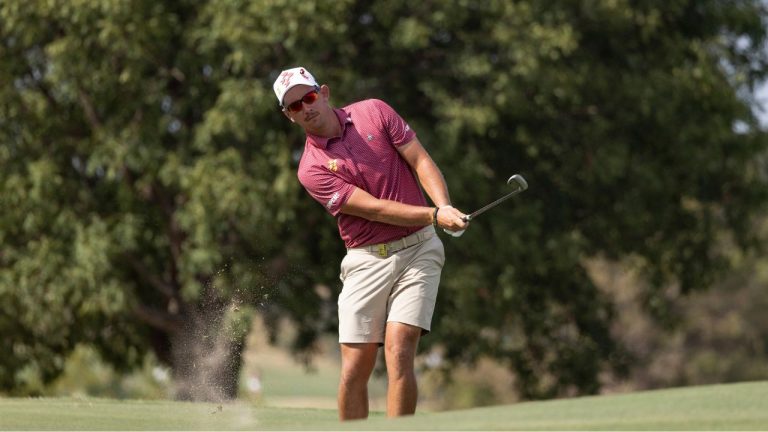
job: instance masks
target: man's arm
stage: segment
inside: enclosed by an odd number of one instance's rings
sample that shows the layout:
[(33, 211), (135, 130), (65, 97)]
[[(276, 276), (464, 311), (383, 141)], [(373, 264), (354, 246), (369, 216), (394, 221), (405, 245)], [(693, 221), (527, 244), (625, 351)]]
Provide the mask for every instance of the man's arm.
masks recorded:
[[(389, 200), (377, 199), (365, 191), (356, 187), (345, 204), (339, 209), (343, 213), (360, 217), (370, 220), (400, 226), (425, 226), (433, 223), (434, 207), (416, 206)], [(466, 230), (467, 224), (461, 218), (464, 214), (451, 207), (440, 209), (438, 215), (438, 226), (454, 231)]]
[[(360, 188), (356, 188), (347, 201), (340, 209), (342, 213), (358, 216), (369, 220), (401, 226), (424, 226), (433, 223), (434, 208), (410, 205), (394, 201), (378, 199)], [(398, 149), (404, 158), (415, 171), (422, 186), (435, 204), (439, 207), (450, 205), (446, 184), (438, 168), (416, 138)], [(451, 206), (438, 211), (438, 226), (455, 231), (466, 229), (467, 223), (460, 219), (465, 215)]]
[(440, 170), (416, 137), (413, 140), (397, 148), (401, 155), (416, 173), (420, 183), (428, 195), (436, 206), (441, 207), (451, 205), (451, 203), (446, 183)]
[(412, 140), (397, 148), (401, 155), (416, 173), (418, 180), (435, 205), (442, 208), (438, 213), (438, 225), (447, 229), (455, 231), (466, 229), (468, 224), (460, 219), (465, 215), (458, 210), (452, 207), (446, 182), (441, 172), (426, 150), (421, 144), (417, 137)]
[(410, 205), (401, 203), (396, 201), (377, 199), (364, 190), (356, 187), (347, 201), (341, 208), (341, 212), (378, 222), (401, 226), (425, 226), (433, 223), (434, 208)]

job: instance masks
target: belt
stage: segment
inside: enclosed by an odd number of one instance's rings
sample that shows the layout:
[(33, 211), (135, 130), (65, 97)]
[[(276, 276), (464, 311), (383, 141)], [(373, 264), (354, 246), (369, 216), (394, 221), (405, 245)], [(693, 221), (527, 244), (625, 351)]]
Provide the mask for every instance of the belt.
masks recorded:
[(382, 257), (387, 257), (397, 252), (423, 242), (435, 236), (435, 232), (434, 227), (428, 226), (417, 232), (397, 240), (391, 242), (371, 245), (348, 249), (348, 251), (362, 251), (374, 253)]

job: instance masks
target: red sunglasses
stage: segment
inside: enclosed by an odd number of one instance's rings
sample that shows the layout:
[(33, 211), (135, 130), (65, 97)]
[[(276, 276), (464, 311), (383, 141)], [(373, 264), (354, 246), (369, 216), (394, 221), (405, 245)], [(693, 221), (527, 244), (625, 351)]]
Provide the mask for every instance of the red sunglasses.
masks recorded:
[(288, 112), (295, 113), (301, 111), (304, 105), (310, 105), (317, 101), (319, 97), (319, 88), (315, 88), (307, 93), (300, 99), (284, 107)]

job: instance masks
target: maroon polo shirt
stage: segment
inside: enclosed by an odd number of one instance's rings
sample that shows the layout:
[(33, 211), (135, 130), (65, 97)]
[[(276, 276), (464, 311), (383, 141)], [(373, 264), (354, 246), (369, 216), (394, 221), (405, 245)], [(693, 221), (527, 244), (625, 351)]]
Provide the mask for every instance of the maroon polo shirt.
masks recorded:
[(308, 134), (298, 171), (298, 179), (311, 196), (326, 208), (328, 212), (337, 218), (340, 235), (347, 248), (390, 242), (420, 230), (424, 226), (403, 227), (373, 221), (339, 212), (341, 207), (345, 204), (356, 187), (364, 190), (374, 197), (419, 206), (427, 206), (427, 201), (411, 168), (396, 149), (413, 140), (417, 135), (392, 108), (381, 100), (371, 99), (355, 103), (335, 111), (342, 127), (341, 137), (323, 138)]

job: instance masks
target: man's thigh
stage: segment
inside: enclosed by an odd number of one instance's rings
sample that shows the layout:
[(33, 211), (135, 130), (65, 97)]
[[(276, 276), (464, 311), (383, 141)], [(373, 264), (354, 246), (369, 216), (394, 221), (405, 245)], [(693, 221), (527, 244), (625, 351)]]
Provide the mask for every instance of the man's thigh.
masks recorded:
[(339, 331), (339, 342), (343, 344), (366, 343), (372, 343), (383, 344), (386, 320), (388, 298), (395, 280), (393, 273), (394, 257), (382, 258), (370, 253), (358, 252), (349, 252), (342, 261), (340, 278), (343, 282), (343, 287), (338, 299)]
[(421, 244), (418, 248), (403, 255), (400, 263), (403, 267), (388, 299), (387, 322), (399, 322), (419, 327), (426, 333), (430, 331), (432, 318), (438, 291), (442, 269), (445, 261), (445, 257), (443, 245), (439, 238), (435, 236)]

